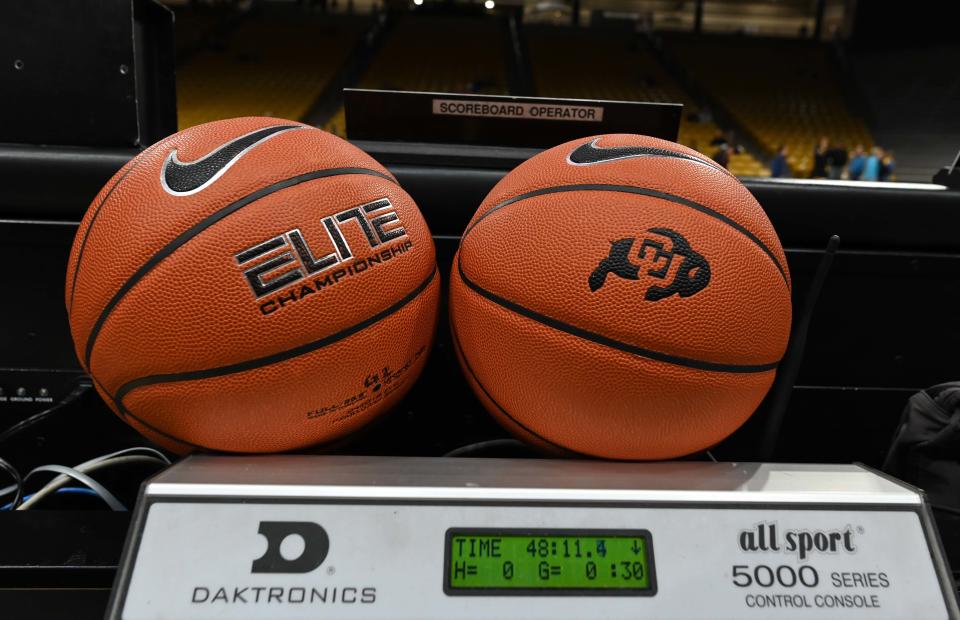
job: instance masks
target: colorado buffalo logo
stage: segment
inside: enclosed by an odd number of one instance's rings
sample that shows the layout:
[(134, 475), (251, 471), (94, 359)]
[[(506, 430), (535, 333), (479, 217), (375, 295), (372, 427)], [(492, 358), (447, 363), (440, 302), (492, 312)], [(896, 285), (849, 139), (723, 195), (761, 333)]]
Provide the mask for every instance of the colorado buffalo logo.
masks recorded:
[[(692, 249), (691, 245), (680, 233), (668, 228), (652, 228), (647, 231), (669, 240), (670, 248), (665, 248), (667, 241), (656, 238), (644, 238), (636, 255), (637, 259), (653, 263), (646, 275), (662, 280), (666, 280), (674, 260), (679, 258), (679, 263), (672, 280), (664, 285), (652, 284), (644, 294), (647, 301), (658, 301), (676, 294), (683, 298), (691, 296), (702, 290), (709, 284), (711, 273), (709, 264), (703, 256)], [(589, 276), (590, 291), (596, 291), (604, 286), (610, 274), (629, 280), (639, 280), (642, 264), (636, 264), (630, 260), (636, 239), (628, 237), (612, 242), (609, 253)]]

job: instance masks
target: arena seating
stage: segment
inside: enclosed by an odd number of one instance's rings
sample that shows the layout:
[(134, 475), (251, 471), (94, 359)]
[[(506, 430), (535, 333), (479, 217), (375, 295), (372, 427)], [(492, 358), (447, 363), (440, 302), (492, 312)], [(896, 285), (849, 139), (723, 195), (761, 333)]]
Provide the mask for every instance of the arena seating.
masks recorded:
[(235, 15), (221, 10), (205, 10), (209, 7), (198, 7), (190, 6), (175, 8), (175, 52), (178, 60), (184, 60), (208, 43), (213, 37), (216, 31), (230, 22), (232, 18), (238, 18), (239, 14)]
[(177, 81), (179, 126), (183, 128), (216, 119), (248, 115), (265, 115), (301, 120), (314, 103), (331, 77), (353, 51), (369, 23), (367, 18), (339, 16), (315, 16), (297, 12), (258, 16), (254, 19), (248, 19), (224, 40), (222, 48), (215, 49), (208, 47), (197, 52), (178, 69)]
[(671, 34), (664, 37), (666, 50), (699, 86), (709, 93), (771, 156), (780, 144), (785, 144), (789, 151), (788, 161), (795, 176), (807, 176), (812, 168), (813, 151), (820, 136), (826, 136), (834, 143), (843, 143), (849, 148), (861, 143), (869, 149), (873, 141), (862, 114), (850, 109), (843, 93), (843, 79), (826, 45), (805, 41), (723, 36), (694, 36), (682, 34)]
[[(684, 103), (684, 117), (680, 131), (680, 142), (711, 156), (716, 149), (708, 144), (720, 131), (713, 121), (694, 120), (698, 107), (691, 97), (667, 72), (648, 49), (645, 42), (632, 33), (614, 30), (543, 27), (528, 27), (526, 31), (530, 60), (537, 94), (541, 96)], [(748, 152), (731, 156), (730, 170), (739, 176), (764, 176), (769, 174), (763, 165)]]
[[(749, 151), (731, 156), (729, 167), (737, 176), (768, 176), (766, 161), (780, 144), (787, 144), (793, 176), (809, 175), (815, 142), (823, 135), (850, 148), (859, 143), (869, 148), (874, 143), (861, 115), (851, 112), (845, 99), (839, 73), (827, 46), (803, 41), (673, 33), (664, 35), (664, 51), (686, 75), (687, 83), (696, 83), (699, 102), (666, 67), (641, 34), (612, 28), (571, 28), (531, 25), (524, 28), (534, 89), (539, 96), (678, 102), (685, 106), (679, 141), (712, 157), (717, 150), (709, 142), (728, 127), (716, 124), (709, 103), (724, 111), (746, 135)], [(178, 69), (180, 127), (230, 116), (261, 114), (300, 119), (313, 107), (331, 77), (344, 63), (370, 23), (369, 18), (315, 15), (294, 11), (244, 20), (230, 35), (210, 37), (223, 45), (202, 44)], [(410, 13), (398, 17), (356, 85), (367, 88), (496, 94), (508, 93), (509, 47), (503, 22), (499, 19)], [(209, 24), (200, 19), (193, 26), (179, 25), (185, 33), (184, 45), (194, 45)], [(345, 135), (345, 115), (341, 107), (322, 126), (330, 132)]]
[(951, 62), (960, 55), (960, 45), (900, 49), (856, 50), (849, 55), (865, 99), (869, 102), (876, 129), (877, 144), (894, 151), (897, 179), (904, 181), (929, 182), (934, 172), (952, 160), (960, 146), (960, 76)]
[[(502, 39), (503, 33), (499, 21), (469, 17), (460, 17), (425, 15), (405, 15), (400, 17), (373, 61), (356, 86), (361, 88), (491, 94), (504, 94), (508, 91)], [(325, 130), (345, 138), (346, 132), (345, 112), (342, 106), (321, 126)]]
[(322, 129), (340, 137), (346, 137), (346, 120), (344, 107), (341, 105), (331, 117), (322, 125)]
[(404, 15), (399, 18), (380, 51), (360, 81), (359, 86), (365, 88), (471, 93), (502, 94), (507, 92), (506, 65), (504, 50), (503, 30), (500, 21), (467, 17), (459, 17), (424, 15)]

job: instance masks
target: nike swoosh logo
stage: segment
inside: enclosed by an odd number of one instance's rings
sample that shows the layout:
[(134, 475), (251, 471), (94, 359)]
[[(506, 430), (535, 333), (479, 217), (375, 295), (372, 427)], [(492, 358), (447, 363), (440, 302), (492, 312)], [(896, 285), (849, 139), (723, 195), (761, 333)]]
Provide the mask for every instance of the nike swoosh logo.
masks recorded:
[(194, 194), (206, 188), (219, 178), (247, 152), (259, 144), (283, 132), (303, 128), (303, 125), (278, 125), (260, 129), (234, 139), (202, 157), (191, 162), (182, 162), (178, 158), (176, 149), (172, 150), (165, 160), (161, 170), (161, 184), (167, 193), (178, 196)]
[(717, 164), (704, 159), (678, 152), (660, 148), (640, 146), (629, 146), (604, 148), (596, 146), (601, 138), (597, 138), (592, 141), (581, 145), (571, 152), (567, 159), (570, 164), (582, 166), (598, 164), (623, 159), (645, 157), (667, 157), (681, 159), (701, 164), (717, 170), (729, 173)]

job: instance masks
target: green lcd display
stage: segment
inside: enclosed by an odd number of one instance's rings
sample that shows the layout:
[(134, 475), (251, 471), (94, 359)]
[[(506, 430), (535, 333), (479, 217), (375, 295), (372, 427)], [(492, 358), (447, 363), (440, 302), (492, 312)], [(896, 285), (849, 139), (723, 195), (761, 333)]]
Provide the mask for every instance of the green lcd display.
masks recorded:
[(531, 594), (554, 595), (651, 595), (655, 593), (655, 579), (651, 536), (647, 530), (574, 530), (464, 529), (454, 528), (447, 531), (445, 555), (445, 592), (450, 595), (527, 595)]

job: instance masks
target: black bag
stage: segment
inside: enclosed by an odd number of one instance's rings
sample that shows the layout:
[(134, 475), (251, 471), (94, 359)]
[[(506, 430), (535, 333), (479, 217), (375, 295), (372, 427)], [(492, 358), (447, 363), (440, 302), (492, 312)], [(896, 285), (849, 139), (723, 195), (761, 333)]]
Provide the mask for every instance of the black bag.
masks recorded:
[(932, 508), (947, 558), (955, 573), (960, 569), (960, 382), (951, 382), (933, 386), (912, 396), (906, 406), (882, 469), (890, 475), (923, 489)]

